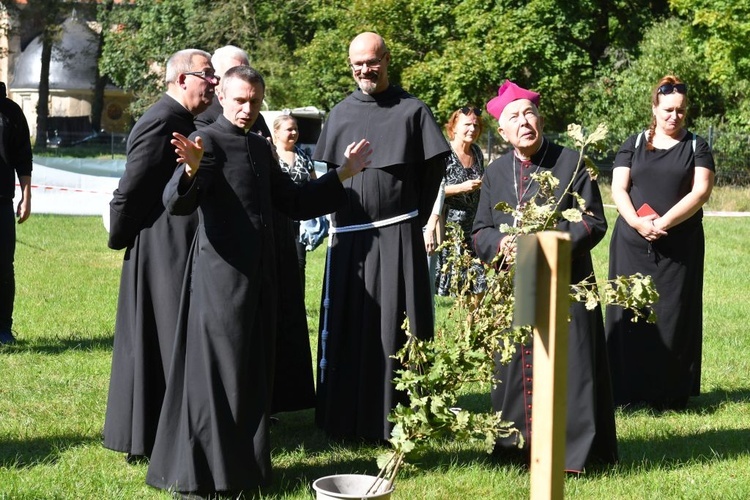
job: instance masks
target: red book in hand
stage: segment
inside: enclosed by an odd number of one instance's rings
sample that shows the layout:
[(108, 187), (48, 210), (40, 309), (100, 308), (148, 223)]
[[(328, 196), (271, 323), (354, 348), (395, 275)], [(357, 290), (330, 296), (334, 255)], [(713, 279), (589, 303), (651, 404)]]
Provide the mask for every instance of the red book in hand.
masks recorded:
[(658, 216), (659, 215), (648, 203), (644, 203), (636, 212), (639, 217), (643, 217), (649, 215), (654, 214)]

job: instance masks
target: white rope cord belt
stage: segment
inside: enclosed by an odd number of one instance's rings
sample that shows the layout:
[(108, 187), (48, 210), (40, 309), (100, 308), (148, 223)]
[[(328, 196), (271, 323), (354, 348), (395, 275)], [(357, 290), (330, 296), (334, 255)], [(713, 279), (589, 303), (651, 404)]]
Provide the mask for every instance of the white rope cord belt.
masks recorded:
[(417, 209), (410, 212), (386, 219), (372, 222), (338, 227), (330, 226), (327, 252), (325, 276), (325, 294), (323, 303), (324, 313), (323, 328), (321, 334), (321, 359), (319, 364), (320, 372), (320, 383), (324, 383), (325, 379), (325, 372), (328, 364), (326, 354), (327, 350), (328, 330), (328, 321), (330, 305), (330, 278), (331, 254), (332, 239), (330, 235), (341, 233), (355, 232), (384, 227), (415, 218), (419, 214)]
[[(370, 229), (383, 227), (405, 221), (417, 217), (418, 213), (416, 209), (408, 213), (403, 214), (386, 219), (372, 222), (338, 227), (330, 226), (329, 229), (329, 234), (343, 233), (361, 231)], [(329, 248), (331, 244), (329, 238)]]

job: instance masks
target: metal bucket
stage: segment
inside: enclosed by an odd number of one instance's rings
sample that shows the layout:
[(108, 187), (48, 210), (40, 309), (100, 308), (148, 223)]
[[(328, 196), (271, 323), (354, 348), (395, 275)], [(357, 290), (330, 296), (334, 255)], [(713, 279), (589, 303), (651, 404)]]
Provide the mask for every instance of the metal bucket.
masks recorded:
[(379, 486), (375, 492), (365, 493), (375, 482), (378, 478), (374, 476), (357, 474), (340, 474), (320, 478), (313, 482), (313, 488), (316, 492), (316, 500), (332, 500), (347, 499), (390, 500), (394, 487), (386, 490), (387, 481), (383, 481)]

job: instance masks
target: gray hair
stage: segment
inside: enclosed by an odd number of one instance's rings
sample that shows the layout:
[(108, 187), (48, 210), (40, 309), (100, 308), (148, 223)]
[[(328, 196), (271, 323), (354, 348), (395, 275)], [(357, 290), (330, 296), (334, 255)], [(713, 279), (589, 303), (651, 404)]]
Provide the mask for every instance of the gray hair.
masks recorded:
[(211, 58), (212, 65), (218, 72), (219, 68), (226, 70), (225, 65), (225, 61), (233, 59), (244, 61), (244, 64), (249, 64), (249, 57), (246, 51), (233, 45), (226, 45), (215, 50)]
[(211, 55), (205, 51), (197, 49), (184, 49), (175, 53), (168, 59), (166, 67), (165, 82), (168, 84), (176, 83), (179, 75), (188, 72), (192, 70), (192, 61), (195, 56), (202, 56), (209, 60), (211, 59)]
[(238, 78), (252, 85), (259, 84), (265, 90), (265, 83), (262, 75), (252, 67), (244, 65), (229, 68), (221, 80), (221, 90), (224, 92), (227, 81), (232, 78)]

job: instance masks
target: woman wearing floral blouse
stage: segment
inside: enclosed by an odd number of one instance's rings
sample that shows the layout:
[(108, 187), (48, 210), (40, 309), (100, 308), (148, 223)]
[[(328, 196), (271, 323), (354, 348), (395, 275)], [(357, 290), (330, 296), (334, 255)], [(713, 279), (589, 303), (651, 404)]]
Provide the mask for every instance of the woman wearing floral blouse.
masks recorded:
[[(445, 179), (445, 223), (454, 222), (460, 226), (466, 250), (475, 257), (471, 240), (471, 231), (478, 204), (481, 184), (484, 171), (484, 160), (482, 152), (475, 142), (481, 135), (483, 128), (480, 108), (469, 105), (458, 109), (452, 113), (445, 127), (452, 150), (451, 156), (447, 160)], [(446, 296), (450, 294), (451, 282), (454, 271), (448, 261), (448, 257), (456, 248), (445, 248), (440, 252), (436, 281), (438, 295)], [(469, 291), (479, 299), (485, 290), (486, 286), (483, 266), (479, 263), (471, 266), (470, 271), (472, 275)], [(463, 282), (466, 278), (465, 272), (459, 279)]]

